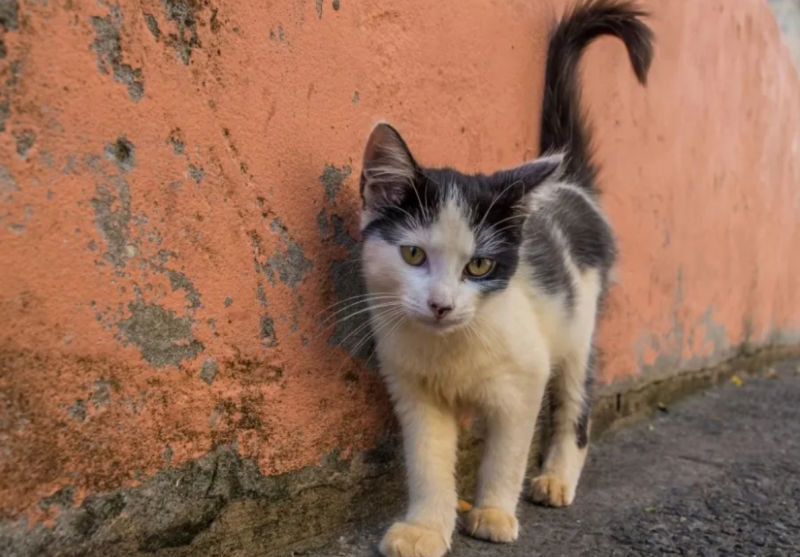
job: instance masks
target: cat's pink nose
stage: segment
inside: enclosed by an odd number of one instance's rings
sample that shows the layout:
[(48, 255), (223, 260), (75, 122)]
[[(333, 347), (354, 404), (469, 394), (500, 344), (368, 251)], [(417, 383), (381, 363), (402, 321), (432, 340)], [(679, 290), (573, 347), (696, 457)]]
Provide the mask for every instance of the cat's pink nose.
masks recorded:
[(445, 305), (430, 301), (428, 304), (434, 316), (438, 321), (445, 317), (448, 313), (452, 311), (453, 307), (450, 305)]

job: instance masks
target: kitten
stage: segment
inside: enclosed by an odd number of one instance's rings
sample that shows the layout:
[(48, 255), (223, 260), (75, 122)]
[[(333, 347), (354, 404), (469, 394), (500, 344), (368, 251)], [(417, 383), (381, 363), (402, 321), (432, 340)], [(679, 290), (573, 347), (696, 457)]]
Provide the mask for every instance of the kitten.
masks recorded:
[(386, 123), (375, 126), (367, 142), (361, 178), (362, 214), (362, 267), (369, 295), (370, 316), (380, 367), (402, 428), (410, 498), (406, 518), (390, 527), (379, 547), (385, 556), (438, 557), (449, 549), (456, 518), (457, 498), (455, 476), (458, 408), (476, 408), (486, 420), (487, 435), (474, 506), (465, 519), (466, 530), (475, 537), (509, 543), (518, 537), (515, 512), (525, 473), (529, 448), (546, 385), (555, 405), (553, 431), (540, 474), (529, 482), (529, 496), (536, 502), (553, 506), (571, 505), (586, 455), (589, 429), (587, 384), (592, 376), (592, 348), (597, 312), (615, 256), (614, 237), (595, 195), (596, 168), (591, 160), (589, 132), (579, 105), (578, 61), (582, 49), (597, 36), (611, 33), (625, 42), (635, 74), (644, 85), (652, 54), (650, 29), (639, 19), (643, 14), (630, 1), (596, 0), (579, 4), (555, 27), (549, 43), (541, 133), (541, 151), (547, 155), (518, 167), (488, 175), (465, 175), (454, 170), (420, 167), (397, 131)]

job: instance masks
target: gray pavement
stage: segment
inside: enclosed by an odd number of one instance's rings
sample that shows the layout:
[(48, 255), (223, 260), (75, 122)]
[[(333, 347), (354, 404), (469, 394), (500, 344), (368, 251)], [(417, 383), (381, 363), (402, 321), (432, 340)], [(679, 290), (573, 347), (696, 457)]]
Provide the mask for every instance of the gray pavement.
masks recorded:
[[(673, 555), (800, 556), (800, 361), (791, 361), (773, 366), (774, 372), (758, 378), (746, 378), (741, 386), (730, 383), (695, 395), (625, 429), (608, 434), (592, 446), (575, 504), (568, 509), (546, 509), (522, 501), (519, 512), (521, 528), (520, 540), (510, 545), (496, 545), (456, 534), (451, 555), (471, 557)], [(369, 525), (322, 551), (309, 553), (320, 557), (376, 555), (374, 548), (386, 523)]]

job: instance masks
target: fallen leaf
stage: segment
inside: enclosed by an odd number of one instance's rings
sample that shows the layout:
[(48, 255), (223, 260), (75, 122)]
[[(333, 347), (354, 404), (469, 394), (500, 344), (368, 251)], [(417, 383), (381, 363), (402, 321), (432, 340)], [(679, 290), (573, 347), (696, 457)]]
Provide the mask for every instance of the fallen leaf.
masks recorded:
[(735, 386), (740, 387), (743, 385), (744, 381), (737, 375), (733, 375), (730, 380)]

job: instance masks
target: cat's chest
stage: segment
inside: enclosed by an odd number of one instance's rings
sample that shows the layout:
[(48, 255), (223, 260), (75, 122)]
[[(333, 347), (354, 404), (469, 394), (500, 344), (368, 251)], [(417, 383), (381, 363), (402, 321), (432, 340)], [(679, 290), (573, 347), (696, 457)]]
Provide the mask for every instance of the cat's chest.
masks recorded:
[(379, 352), (382, 372), (391, 382), (399, 380), (407, 382), (453, 404), (483, 404), (503, 397), (502, 393), (511, 388), (524, 388), (529, 382), (537, 379), (536, 374), (540, 372), (547, 373), (545, 368), (530, 363), (536, 354), (535, 343), (508, 342), (509, 339), (491, 338), (474, 331), (450, 335), (444, 338), (431, 334), (423, 335), (413, 332), (400, 333), (379, 343)]
[(492, 370), (507, 364), (511, 356), (505, 346), (487, 346), (477, 337), (469, 338), (468, 334), (461, 338), (440, 338), (435, 335), (399, 334), (388, 342), (381, 352), (382, 359), (395, 370), (407, 374), (448, 377), (457, 380), (465, 381), (471, 378), (481, 378), (490, 374)]

